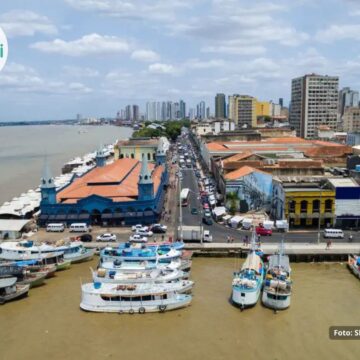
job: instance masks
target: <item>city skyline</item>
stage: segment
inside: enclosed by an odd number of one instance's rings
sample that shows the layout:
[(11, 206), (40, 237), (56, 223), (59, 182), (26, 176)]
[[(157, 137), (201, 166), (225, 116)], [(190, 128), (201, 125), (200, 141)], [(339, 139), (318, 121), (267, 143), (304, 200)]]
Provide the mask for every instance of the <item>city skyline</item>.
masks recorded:
[[(150, 99), (177, 101), (180, 97), (193, 109), (201, 100), (210, 105), (211, 113), (215, 112), (213, 99), (216, 93), (233, 94), (248, 94), (264, 100), (275, 100), (281, 97), (287, 107), (291, 94), (291, 79), (310, 73), (339, 76), (339, 88), (348, 87), (356, 90), (360, 88), (358, 77), (360, 66), (357, 35), (360, 4), (350, 0), (319, 1), (314, 4), (307, 0), (297, 0), (289, 4), (283, 0), (276, 0), (270, 3), (255, 4), (240, 0), (211, 0), (152, 2), (140, 0), (130, 4), (120, 1), (59, 0), (46, 5), (39, 0), (26, 4), (19, 0), (0, 4), (0, 25), (7, 35), (9, 44), (9, 58), (6, 66), (0, 74), (1, 98), (0, 121), (55, 119), (73, 118), (78, 112), (87, 116), (114, 116), (119, 109), (129, 104), (138, 104), (142, 109)], [(321, 21), (316, 17), (320, 11), (322, 15)]]

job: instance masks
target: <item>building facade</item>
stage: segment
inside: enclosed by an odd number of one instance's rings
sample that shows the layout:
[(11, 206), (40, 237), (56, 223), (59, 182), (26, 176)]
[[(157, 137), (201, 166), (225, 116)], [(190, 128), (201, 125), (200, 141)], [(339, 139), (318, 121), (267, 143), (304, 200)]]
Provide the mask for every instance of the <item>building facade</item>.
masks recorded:
[(236, 97), (235, 104), (236, 113), (235, 114), (235, 121), (237, 121), (237, 125), (239, 128), (246, 127), (256, 127), (257, 123), (256, 112), (256, 99), (253, 97), (245, 95), (240, 95), (242, 96)]
[(78, 222), (101, 226), (112, 226), (129, 225), (138, 223), (149, 224), (158, 221), (162, 211), (166, 188), (168, 181), (168, 175), (165, 163), (165, 157), (160, 154), (156, 164), (149, 164), (145, 155), (141, 162), (135, 159), (125, 158), (115, 161), (107, 166), (97, 159), (97, 167), (80, 177), (74, 177), (70, 184), (57, 192), (50, 173), (45, 171), (41, 181), (41, 196), (39, 225), (44, 226), (53, 222), (70, 224)]
[(358, 107), (350, 107), (346, 108), (342, 117), (342, 123), (343, 131), (348, 133), (355, 132), (360, 132), (360, 108)]
[(332, 76), (324, 76), (312, 74), (301, 77), (292, 80), (291, 106), (290, 111), (290, 124), (295, 127), (298, 136), (305, 138), (312, 138), (316, 137), (316, 130), (319, 125), (326, 125), (335, 131), (337, 126), (338, 98), (338, 85), (339, 81), (338, 77)]
[(220, 93), (216, 95), (215, 100), (215, 117), (218, 118), (226, 118), (226, 104), (225, 95), (226, 94)]
[(357, 91), (352, 90), (348, 87), (346, 87), (339, 91), (339, 112), (342, 116), (347, 108), (352, 108), (359, 107), (359, 92)]

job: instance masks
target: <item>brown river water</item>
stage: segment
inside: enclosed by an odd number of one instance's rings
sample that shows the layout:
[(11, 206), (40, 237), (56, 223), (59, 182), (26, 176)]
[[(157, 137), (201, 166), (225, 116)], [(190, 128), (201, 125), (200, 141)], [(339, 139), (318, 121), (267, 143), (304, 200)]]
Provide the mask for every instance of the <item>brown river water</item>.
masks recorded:
[(90, 280), (89, 266), (96, 266), (96, 262), (73, 265), (71, 269), (57, 274), (55, 278), (47, 280), (46, 285), (31, 290), (27, 298), (0, 306), (0, 359), (127, 359), (157, 359), (208, 359), (354, 359), (359, 357), (360, 340), (329, 340), (328, 327), (334, 325), (360, 325), (360, 283), (348, 270), (345, 264), (292, 264), (294, 288), (291, 306), (288, 310), (275, 314), (258, 303), (255, 307), (242, 312), (229, 303), (232, 274), (240, 265), (240, 259), (205, 259), (197, 258), (193, 261), (192, 278), (196, 282), (192, 305), (187, 308), (161, 314), (128, 315), (87, 313), (80, 310), (80, 282)]

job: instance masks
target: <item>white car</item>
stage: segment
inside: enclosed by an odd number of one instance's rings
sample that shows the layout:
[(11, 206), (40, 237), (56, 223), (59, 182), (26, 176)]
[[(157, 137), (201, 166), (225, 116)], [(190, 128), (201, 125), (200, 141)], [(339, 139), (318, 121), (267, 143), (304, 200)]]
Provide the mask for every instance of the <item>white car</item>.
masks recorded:
[(136, 234), (143, 236), (146, 236), (151, 237), (153, 234), (153, 232), (149, 230), (145, 229), (138, 229), (137, 231), (136, 229)]
[(142, 230), (146, 230), (144, 231), (148, 230), (148, 227), (142, 225), (142, 224), (139, 224), (132, 226), (132, 231)]
[(162, 224), (156, 223), (158, 224), (153, 224), (152, 227), (156, 227), (160, 228), (165, 231), (167, 230), (167, 226)]
[(97, 241), (102, 241), (106, 242), (111, 241), (115, 241), (117, 240), (117, 236), (115, 234), (109, 233), (105, 233), (100, 235), (96, 237)]
[(144, 236), (142, 236), (139, 234), (135, 234), (131, 236), (130, 235), (129, 242), (146, 243), (148, 240), (148, 238)]
[(203, 241), (206, 242), (212, 242), (212, 235), (211, 235), (209, 230), (204, 230), (203, 235)]

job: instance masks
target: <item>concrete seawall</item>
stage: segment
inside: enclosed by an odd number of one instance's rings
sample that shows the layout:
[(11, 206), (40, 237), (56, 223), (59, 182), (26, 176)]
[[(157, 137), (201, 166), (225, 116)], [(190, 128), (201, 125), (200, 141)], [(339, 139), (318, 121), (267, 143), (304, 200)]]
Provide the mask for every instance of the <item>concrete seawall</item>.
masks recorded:
[[(330, 248), (326, 248), (326, 244), (323, 243), (319, 244), (290, 243), (285, 245), (285, 252), (290, 258), (291, 262), (310, 262), (333, 261), (347, 261), (348, 254), (360, 254), (360, 243), (336, 243), (331, 245)], [(191, 243), (187, 243), (185, 249), (193, 252), (194, 257), (246, 257), (250, 247), (240, 244), (216, 243), (207, 244)], [(261, 248), (265, 255), (274, 254), (279, 248), (279, 244), (263, 244)], [(113, 247), (117, 247), (118, 243), (86, 243), (85, 246), (91, 248), (97, 248), (101, 249), (107, 246)]]

